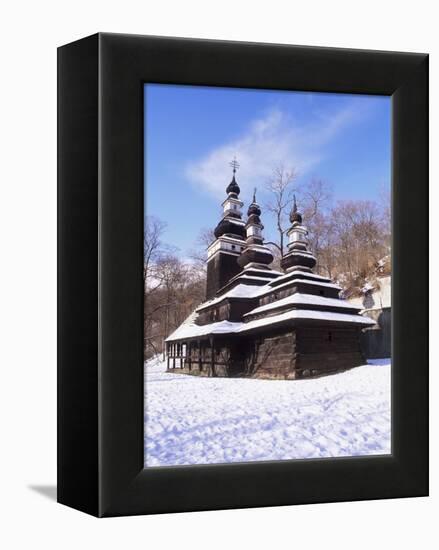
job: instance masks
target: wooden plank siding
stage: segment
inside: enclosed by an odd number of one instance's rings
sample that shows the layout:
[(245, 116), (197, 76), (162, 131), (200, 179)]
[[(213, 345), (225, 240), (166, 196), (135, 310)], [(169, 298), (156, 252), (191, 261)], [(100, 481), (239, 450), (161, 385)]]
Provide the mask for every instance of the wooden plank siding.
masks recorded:
[(360, 330), (356, 328), (335, 327), (324, 327), (285, 328), (271, 331), (261, 336), (255, 335), (237, 338), (207, 339), (189, 341), (185, 343), (170, 344), (168, 354), (168, 371), (205, 376), (245, 377), (271, 379), (294, 379), (318, 376), (342, 371), (366, 363), (362, 354), (359, 340)]

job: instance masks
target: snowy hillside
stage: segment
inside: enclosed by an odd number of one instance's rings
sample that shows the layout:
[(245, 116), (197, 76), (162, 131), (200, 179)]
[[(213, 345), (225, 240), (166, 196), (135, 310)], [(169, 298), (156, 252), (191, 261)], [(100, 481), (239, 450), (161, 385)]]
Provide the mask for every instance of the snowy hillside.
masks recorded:
[(309, 380), (289, 381), (213, 378), (204, 378), (165, 372), (165, 363), (154, 360), (145, 365), (145, 466), (224, 463), (254, 461), (386, 454), (390, 453), (390, 360), (379, 360), (340, 374)]

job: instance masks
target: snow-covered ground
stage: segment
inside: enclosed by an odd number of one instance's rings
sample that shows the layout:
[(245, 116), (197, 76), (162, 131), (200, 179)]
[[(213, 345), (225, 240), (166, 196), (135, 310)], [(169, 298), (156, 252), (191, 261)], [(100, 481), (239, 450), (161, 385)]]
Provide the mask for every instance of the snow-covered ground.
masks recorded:
[(145, 364), (145, 466), (161, 466), (222, 463), (386, 454), (390, 454), (391, 428), (391, 373), (390, 360), (378, 360), (343, 373), (310, 380), (290, 381), (214, 378), (165, 373), (165, 364), (157, 359)]

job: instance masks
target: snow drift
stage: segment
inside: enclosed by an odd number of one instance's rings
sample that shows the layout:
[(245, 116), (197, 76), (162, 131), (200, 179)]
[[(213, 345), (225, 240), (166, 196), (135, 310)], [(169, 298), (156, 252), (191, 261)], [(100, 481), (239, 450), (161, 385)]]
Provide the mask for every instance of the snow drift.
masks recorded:
[(290, 381), (218, 378), (206, 378), (165, 372), (165, 362), (154, 360), (145, 364), (145, 436), (144, 443), (146, 467), (260, 461), (389, 454), (391, 450), (391, 394), (390, 383), (391, 373), (390, 360), (378, 360), (343, 373), (315, 379)]

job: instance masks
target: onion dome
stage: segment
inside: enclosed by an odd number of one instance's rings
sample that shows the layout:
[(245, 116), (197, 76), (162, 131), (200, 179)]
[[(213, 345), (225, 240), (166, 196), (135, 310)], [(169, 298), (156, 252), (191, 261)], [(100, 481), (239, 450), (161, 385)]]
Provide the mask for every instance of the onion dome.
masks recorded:
[(247, 213), (248, 217), (247, 226), (252, 225), (259, 225), (262, 231), (263, 227), (260, 219), (261, 211), (260, 207), (256, 201), (256, 188), (255, 188), (252, 202), (249, 206)]
[(247, 213), (248, 216), (255, 215), (259, 217), (261, 215), (261, 211), (260, 207), (256, 202), (256, 190), (255, 188), (253, 196), (253, 200), (251, 204), (249, 206)]
[(238, 264), (244, 269), (252, 264), (264, 269), (269, 269), (267, 265), (271, 264), (274, 258), (270, 249), (264, 246), (262, 234), (263, 226), (260, 219), (261, 210), (259, 206), (256, 202), (256, 188), (253, 196), (253, 200), (248, 209), (248, 218), (245, 226), (247, 239), (246, 240), (246, 247), (238, 259)]
[(239, 266), (243, 268), (243, 269), (250, 264), (259, 264), (259, 268), (269, 269), (268, 266), (272, 263), (274, 259), (273, 255), (269, 249), (264, 246), (254, 247), (256, 246), (249, 245), (239, 257), (237, 261)]
[(246, 235), (245, 224), (240, 220), (234, 220), (229, 217), (225, 217), (219, 222), (214, 231), (215, 238), (218, 238), (225, 234), (229, 234), (235, 237), (245, 239)]
[(290, 214), (290, 222), (293, 223), (297, 222), (297, 223), (301, 224), (302, 222), (302, 215), (298, 212), (295, 194), (294, 196), (294, 200), (293, 207)]
[(262, 231), (263, 227), (260, 217), (256, 214), (251, 214), (248, 218), (246, 226), (253, 225), (259, 225)]
[(232, 180), (226, 189), (226, 193), (230, 196), (231, 195), (232, 197), (237, 198), (240, 192), (240, 188), (235, 179), (236, 170), (239, 168), (239, 164), (236, 159), (236, 157), (234, 157), (230, 164), (233, 170), (233, 176)]
[(280, 264), (282, 269), (286, 271), (294, 269), (312, 271), (316, 264), (316, 259), (311, 252), (295, 251), (294, 250), (285, 255), (281, 260)]
[(235, 178), (235, 173), (239, 166), (239, 165), (235, 157), (230, 164), (233, 169), (233, 175), (232, 180), (226, 189), (227, 197), (222, 204), (223, 208), (223, 217), (214, 230), (214, 234), (217, 239), (224, 235), (232, 237), (240, 240), (244, 240), (246, 236), (245, 222), (242, 221), (241, 209), (243, 204), (238, 197), (240, 190)]
[(235, 175), (233, 175), (233, 179), (232, 180), (229, 184), (226, 189), (226, 193), (236, 195), (236, 198), (240, 193), (240, 189), (235, 179)]

